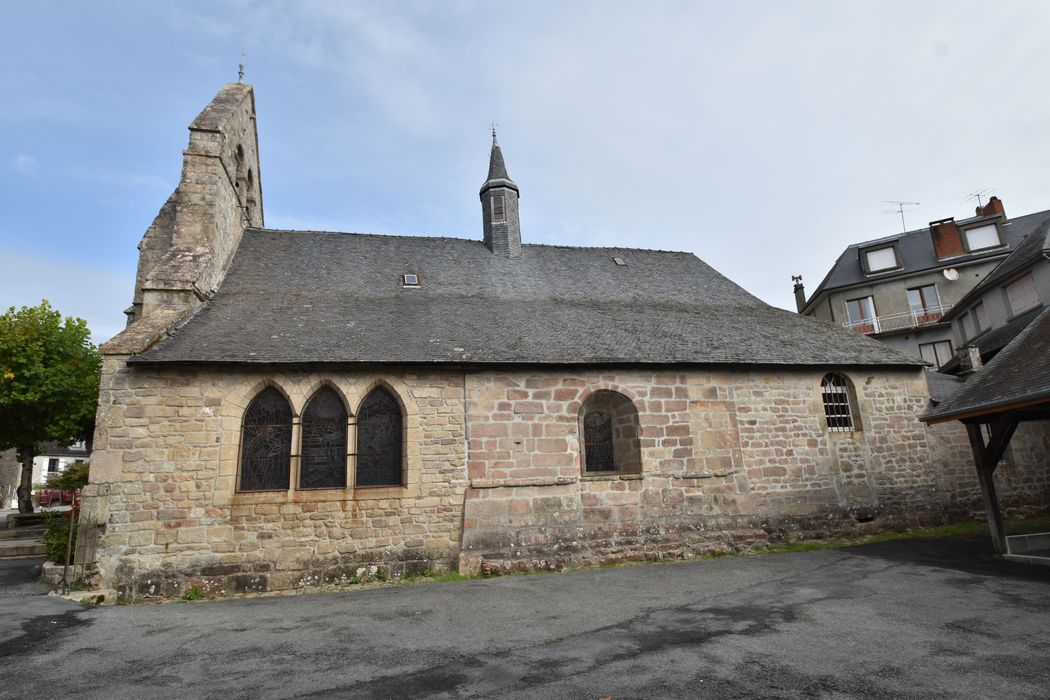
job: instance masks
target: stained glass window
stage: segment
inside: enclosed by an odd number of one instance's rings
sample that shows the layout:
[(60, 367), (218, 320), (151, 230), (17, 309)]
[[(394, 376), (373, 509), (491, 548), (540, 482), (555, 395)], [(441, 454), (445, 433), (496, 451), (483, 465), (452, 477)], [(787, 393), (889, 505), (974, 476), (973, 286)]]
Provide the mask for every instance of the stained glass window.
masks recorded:
[(584, 418), (584, 432), (586, 471), (593, 472), (615, 471), (615, 466), (613, 440), (613, 426), (611, 416), (603, 412), (595, 411), (587, 414)]
[(357, 461), (355, 486), (396, 486), (402, 484), (403, 446), (403, 421), (400, 407), (396, 399), (385, 389), (379, 388), (368, 395), (362, 404), (357, 418)]
[(287, 401), (279, 391), (270, 386), (255, 397), (245, 412), (242, 429), (240, 477), (239, 491), (274, 490), (287, 489), (289, 485), (292, 423), (292, 411)]
[(347, 413), (343, 403), (331, 388), (325, 387), (317, 392), (308, 403), (302, 417), (300, 488), (342, 488), (346, 486), (347, 420)]

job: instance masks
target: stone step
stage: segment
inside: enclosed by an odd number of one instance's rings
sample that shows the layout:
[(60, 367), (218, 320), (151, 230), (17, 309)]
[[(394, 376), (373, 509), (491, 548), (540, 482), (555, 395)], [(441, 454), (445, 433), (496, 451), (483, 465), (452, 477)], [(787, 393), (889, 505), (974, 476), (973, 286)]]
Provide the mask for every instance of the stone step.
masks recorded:
[(41, 556), (46, 554), (46, 549), (43, 543), (36, 539), (9, 539), (0, 541), (0, 559), (22, 557)]
[(23, 527), (46, 525), (46, 513), (35, 512), (37, 513), (23, 514), (18, 513), (9, 515), (7, 519), (7, 525), (8, 529), (17, 529)]
[(28, 527), (22, 527), (6, 529), (0, 529), (0, 541), (15, 539), (24, 539), (41, 538), (47, 529), (47, 526), (32, 526)]

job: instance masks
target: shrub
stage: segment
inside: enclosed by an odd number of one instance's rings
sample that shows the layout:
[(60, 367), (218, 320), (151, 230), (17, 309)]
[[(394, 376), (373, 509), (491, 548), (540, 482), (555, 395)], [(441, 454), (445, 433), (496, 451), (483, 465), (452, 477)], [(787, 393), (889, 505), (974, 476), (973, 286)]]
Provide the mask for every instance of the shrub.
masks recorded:
[[(43, 536), (43, 541), (48, 559), (59, 564), (65, 563), (67, 541), (69, 540), (69, 530), (72, 517), (72, 511), (56, 513), (46, 513), (47, 528)], [(72, 562), (75, 551), (76, 543), (75, 526), (74, 533), (70, 546), (70, 561)]]

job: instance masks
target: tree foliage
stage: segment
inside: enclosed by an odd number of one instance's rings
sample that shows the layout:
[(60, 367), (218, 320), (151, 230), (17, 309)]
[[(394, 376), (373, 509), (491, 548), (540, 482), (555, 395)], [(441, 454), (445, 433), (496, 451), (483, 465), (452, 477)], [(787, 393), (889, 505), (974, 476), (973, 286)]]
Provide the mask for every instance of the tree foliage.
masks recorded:
[[(101, 357), (93, 344), (85, 320), (68, 317), (64, 319), (45, 299), (39, 306), (18, 308), (12, 307), (0, 317), (0, 449), (18, 448), (24, 471), (41, 443), (52, 440), (66, 445), (78, 439), (88, 439), (93, 425), (97, 401), (101, 363)], [(29, 497), (20, 486), (19, 502)], [(23, 472), (23, 485), (28, 482)]]
[(64, 318), (45, 300), (39, 306), (16, 308), (12, 307), (0, 317), (0, 449), (33, 445), (50, 440), (66, 443), (89, 437), (86, 433), (93, 421), (97, 402), (101, 358), (90, 337), (86, 323), (83, 319)]

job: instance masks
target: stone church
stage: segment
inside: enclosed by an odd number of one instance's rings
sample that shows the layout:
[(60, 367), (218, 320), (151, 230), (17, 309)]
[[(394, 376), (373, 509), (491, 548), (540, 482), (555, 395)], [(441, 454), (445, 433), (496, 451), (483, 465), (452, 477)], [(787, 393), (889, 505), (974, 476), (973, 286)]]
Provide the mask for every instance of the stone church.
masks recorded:
[[(240, 83), (225, 86), (192, 123), (179, 184), (143, 237), (128, 328), (103, 346), (104, 365), (90, 483), (85, 492), (82, 525), (96, 536), (87, 558), (102, 584), (130, 596), (175, 595), (193, 585), (212, 593), (287, 589), (348, 581), (362, 566), (394, 576), (426, 570), (501, 571), (677, 557), (741, 550), (775, 541), (925, 522), (967, 512), (979, 498), (974, 471), (956, 437), (925, 428), (919, 419), (931, 405), (921, 363), (868, 338), (764, 304), (691, 254), (638, 249), (523, 244), (519, 221), (519, 191), (493, 138), (487, 177), (480, 191), (482, 230), (461, 239), (265, 229), (253, 90)], [(1047, 485), (1020, 478), (1001, 490), (1021, 501), (1045, 497)]]

